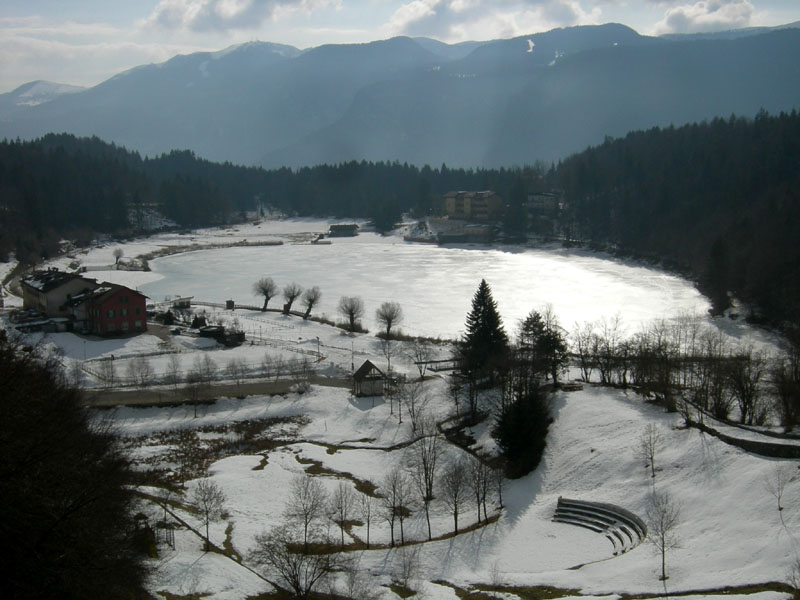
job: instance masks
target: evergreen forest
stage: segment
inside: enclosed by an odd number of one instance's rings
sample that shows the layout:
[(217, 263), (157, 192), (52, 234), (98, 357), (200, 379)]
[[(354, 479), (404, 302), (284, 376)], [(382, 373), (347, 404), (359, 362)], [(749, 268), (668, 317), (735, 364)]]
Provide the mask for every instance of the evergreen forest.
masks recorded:
[(157, 211), (182, 228), (224, 224), (240, 219), (246, 211), (273, 209), (289, 215), (371, 219), (378, 231), (389, 231), (403, 213), (424, 216), (434, 213), (440, 195), (452, 190), (494, 190), (506, 199), (505, 239), (523, 239), (535, 222), (525, 205), (527, 194), (545, 191), (562, 193), (563, 202), (548, 234), (567, 244), (583, 244), (658, 263), (694, 279), (719, 312), (728, 307), (731, 296), (748, 303), (748, 316), (782, 328), (799, 325), (800, 290), (800, 118), (795, 111), (771, 116), (762, 111), (754, 119), (733, 116), (690, 125), (633, 132), (623, 138), (611, 139), (555, 164), (501, 169), (456, 169), (383, 162), (359, 162), (270, 170), (209, 162), (185, 150), (148, 158), (94, 138), (79, 138), (66, 134), (50, 134), (34, 141), (4, 140), (0, 145), (0, 260), (14, 253), (21, 262), (31, 264), (56, 252), (63, 237), (87, 244), (99, 234), (132, 235), (143, 229), (142, 214)]

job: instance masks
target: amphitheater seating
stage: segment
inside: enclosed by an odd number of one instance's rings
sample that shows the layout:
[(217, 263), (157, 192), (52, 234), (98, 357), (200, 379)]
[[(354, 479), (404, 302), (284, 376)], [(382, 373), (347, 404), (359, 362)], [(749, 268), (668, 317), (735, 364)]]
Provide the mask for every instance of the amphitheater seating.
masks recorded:
[(623, 508), (611, 504), (571, 499), (560, 497), (553, 517), (553, 521), (579, 526), (604, 535), (611, 543), (614, 549), (614, 555), (619, 555), (628, 551), (639, 545), (646, 538), (647, 530), (645, 523), (635, 514)]

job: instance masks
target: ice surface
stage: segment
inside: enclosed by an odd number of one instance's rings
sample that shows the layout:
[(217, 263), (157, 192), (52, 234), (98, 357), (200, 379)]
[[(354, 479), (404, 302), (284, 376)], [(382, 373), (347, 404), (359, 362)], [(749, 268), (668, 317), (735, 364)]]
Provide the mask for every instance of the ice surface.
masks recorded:
[[(563, 326), (570, 330), (575, 323), (619, 315), (634, 331), (643, 321), (689, 313), (706, 313), (710, 304), (688, 281), (663, 272), (575, 250), (471, 247), (445, 247), (408, 243), (396, 238), (363, 233), (356, 238), (336, 238), (331, 245), (294, 244), (266, 247), (243, 247), (187, 253), (151, 261), (151, 269), (162, 278), (140, 284), (139, 290), (156, 300), (176, 294), (219, 303), (232, 298), (238, 303), (260, 305), (261, 300), (252, 293), (252, 284), (261, 277), (271, 276), (280, 287), (294, 281), (305, 287), (320, 286), (323, 296), (318, 312), (340, 320), (335, 309), (341, 296), (362, 296), (366, 307), (365, 324), (372, 331), (377, 327), (373, 313), (385, 301), (399, 301), (405, 315), (401, 328), (408, 333), (453, 338), (461, 334), (472, 297), (482, 277), (487, 280), (509, 331), (529, 312), (551, 303)], [(275, 298), (272, 306), (279, 306), (282, 298)]]

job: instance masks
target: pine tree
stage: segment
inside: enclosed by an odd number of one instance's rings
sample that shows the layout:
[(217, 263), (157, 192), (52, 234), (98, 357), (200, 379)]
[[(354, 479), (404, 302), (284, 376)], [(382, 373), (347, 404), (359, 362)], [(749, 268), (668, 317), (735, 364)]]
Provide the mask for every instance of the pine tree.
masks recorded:
[(467, 315), (466, 326), (466, 333), (460, 345), (460, 355), (462, 362), (462, 369), (474, 375), (491, 375), (495, 367), (505, 359), (508, 349), (508, 338), (506, 334), (488, 283), (483, 279), (473, 298), (471, 312)]

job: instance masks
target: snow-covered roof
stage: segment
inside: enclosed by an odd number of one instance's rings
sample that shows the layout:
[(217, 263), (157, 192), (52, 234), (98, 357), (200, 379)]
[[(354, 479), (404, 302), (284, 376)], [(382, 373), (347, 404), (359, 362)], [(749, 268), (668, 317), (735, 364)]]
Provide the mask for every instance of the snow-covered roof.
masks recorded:
[(369, 360), (366, 360), (358, 370), (354, 374), (354, 379), (358, 381), (363, 380), (370, 376), (375, 377), (383, 377), (384, 375), (382, 371)]
[[(43, 293), (46, 293), (63, 285), (75, 279), (82, 279), (78, 274), (61, 271), (54, 269), (50, 269), (45, 271), (36, 271), (31, 275), (23, 279), (22, 283)], [(86, 280), (88, 284), (92, 280)]]

